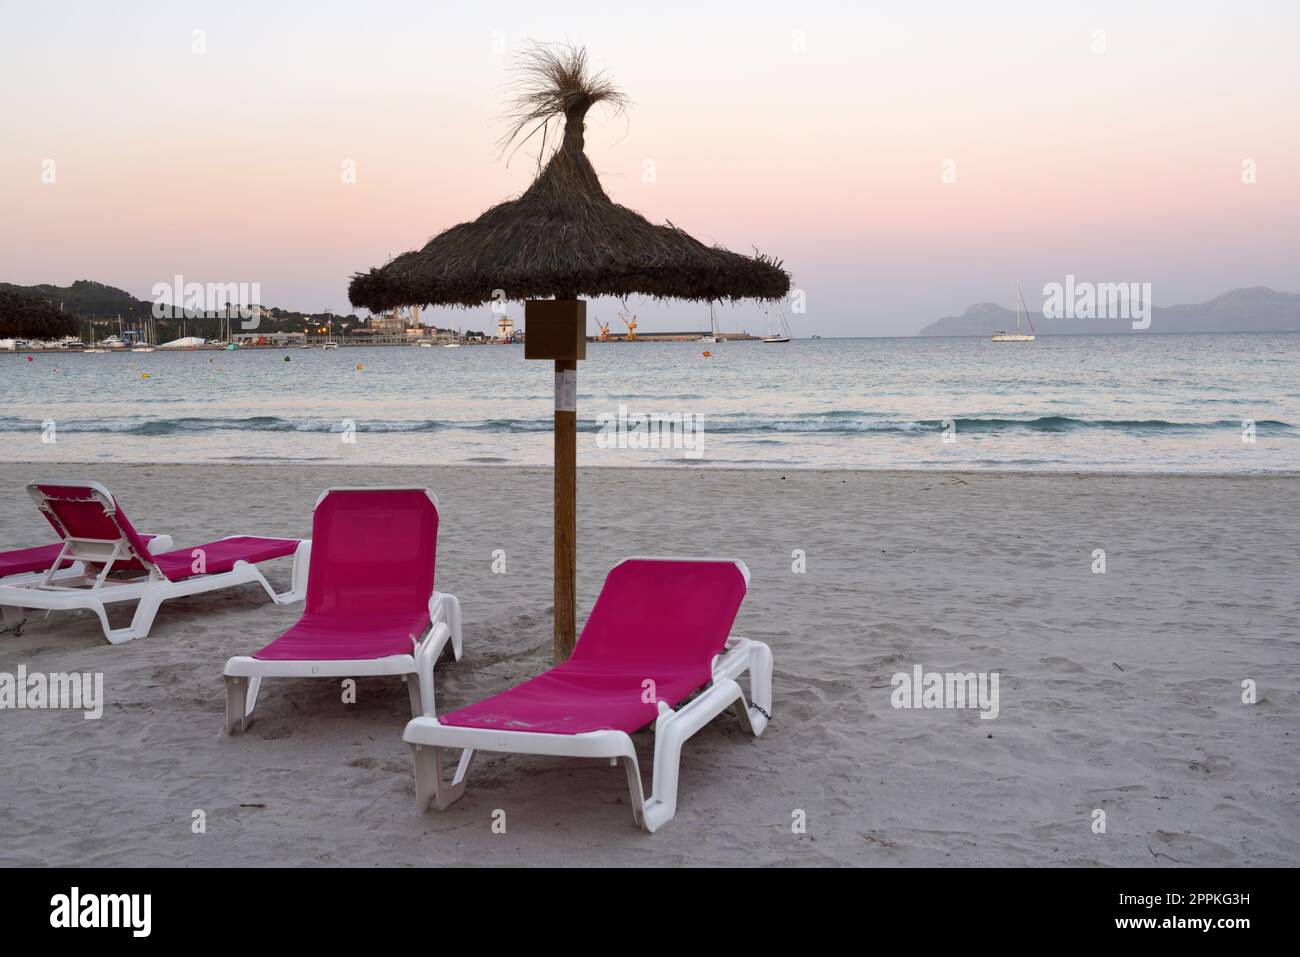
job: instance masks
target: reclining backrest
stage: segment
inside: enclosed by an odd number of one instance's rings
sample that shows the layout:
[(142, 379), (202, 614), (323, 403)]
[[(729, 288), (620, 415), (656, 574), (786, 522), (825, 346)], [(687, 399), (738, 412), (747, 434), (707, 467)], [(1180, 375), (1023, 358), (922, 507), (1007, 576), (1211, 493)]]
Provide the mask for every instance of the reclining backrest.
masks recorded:
[(390, 489), (336, 489), (327, 491), (317, 505), (313, 519), (312, 547), (306, 602), (306, 614), (404, 614), (428, 611), (428, 601), (434, 589), (438, 511), (432, 493), (423, 488), (394, 488)]
[(747, 588), (748, 572), (741, 561), (634, 558), (619, 563), (609, 573), (570, 659), (575, 662), (623, 662), (649, 667), (696, 670), (701, 686), (709, 680), (711, 659), (722, 652)]
[(114, 563), (114, 570), (140, 569), (154, 565), (147, 544), (136, 531), (109, 491), (97, 483), (76, 484), (40, 482), (28, 484), (27, 488), (38, 508), (61, 537), (108, 543), (122, 541), (132, 556)]

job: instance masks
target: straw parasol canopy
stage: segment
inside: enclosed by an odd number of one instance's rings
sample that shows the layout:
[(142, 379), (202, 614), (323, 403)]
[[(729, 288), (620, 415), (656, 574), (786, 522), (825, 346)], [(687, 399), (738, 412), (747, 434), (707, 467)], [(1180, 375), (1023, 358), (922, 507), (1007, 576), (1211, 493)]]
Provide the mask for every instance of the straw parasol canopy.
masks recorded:
[(791, 279), (779, 261), (759, 254), (749, 257), (704, 244), (672, 224), (654, 225), (636, 212), (609, 199), (583, 150), (585, 116), (598, 103), (621, 112), (627, 101), (605, 76), (591, 72), (583, 48), (535, 46), (521, 53), (521, 82), (504, 148), (541, 134), (543, 152), (553, 123), (563, 119), (563, 139), (532, 184), (520, 197), (495, 205), (473, 221), (450, 227), (419, 249), (398, 256), (385, 265), (353, 276), (348, 290), (352, 304), (376, 312), (409, 305), (478, 306), (502, 295), (512, 300), (605, 295), (623, 297), (634, 294), (699, 301), (750, 298), (775, 301), (788, 294)]

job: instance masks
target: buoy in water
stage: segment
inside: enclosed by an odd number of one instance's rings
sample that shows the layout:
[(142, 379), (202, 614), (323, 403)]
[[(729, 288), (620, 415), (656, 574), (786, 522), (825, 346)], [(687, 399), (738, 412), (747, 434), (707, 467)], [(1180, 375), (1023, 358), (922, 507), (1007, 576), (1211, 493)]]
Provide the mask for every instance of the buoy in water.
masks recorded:
[(141, 373), (141, 379), (148, 379), (151, 377), (149, 373)]
[(286, 362), (290, 362), (290, 357), (286, 355), (286, 356), (283, 357), (283, 361)]
[(702, 353), (703, 357), (704, 357), (708, 358), (713, 356), (712, 355), (711, 351), (703, 351)]
[(363, 371), (365, 366), (361, 363), (357, 363), (355, 367), (356, 371)]
[(34, 360), (33, 356), (28, 354), (26, 358), (28, 362), (33, 362)]

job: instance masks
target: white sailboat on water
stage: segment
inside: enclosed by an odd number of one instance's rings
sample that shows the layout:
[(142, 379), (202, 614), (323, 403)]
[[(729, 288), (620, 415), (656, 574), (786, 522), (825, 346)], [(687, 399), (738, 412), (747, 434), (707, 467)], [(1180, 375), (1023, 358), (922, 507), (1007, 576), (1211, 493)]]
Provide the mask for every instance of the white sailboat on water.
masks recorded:
[(1017, 301), (1016, 332), (1012, 334), (1001, 331), (996, 332), (992, 337), (993, 342), (1020, 342), (1035, 341), (1036, 338), (1027, 306), (1023, 306), (1025, 315), (1032, 334), (1022, 334), (1020, 322), (1021, 309), (1024, 304), (1019, 283), (1017, 283)]
[(717, 322), (713, 302), (709, 301), (711, 330), (709, 335), (700, 337), (697, 341), (701, 343), (716, 343), (720, 341), (719, 337), (720, 333)]
[(791, 339), (790, 329), (779, 301), (777, 305), (778, 317), (775, 332), (772, 327), (770, 314), (768, 318), (768, 335), (760, 339), (764, 343), (789, 343)]

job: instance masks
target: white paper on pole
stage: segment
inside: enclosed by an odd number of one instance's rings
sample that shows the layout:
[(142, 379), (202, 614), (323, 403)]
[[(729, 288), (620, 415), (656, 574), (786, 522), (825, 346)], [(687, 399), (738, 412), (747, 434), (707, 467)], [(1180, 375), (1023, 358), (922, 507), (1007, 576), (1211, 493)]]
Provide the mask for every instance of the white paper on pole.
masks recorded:
[(565, 370), (555, 372), (555, 411), (563, 411), (576, 412), (576, 370)]

